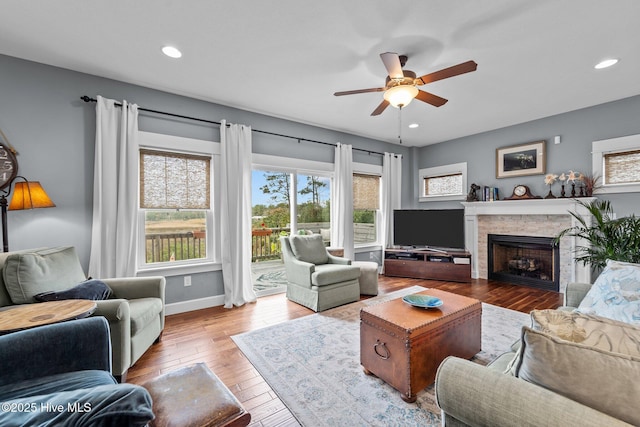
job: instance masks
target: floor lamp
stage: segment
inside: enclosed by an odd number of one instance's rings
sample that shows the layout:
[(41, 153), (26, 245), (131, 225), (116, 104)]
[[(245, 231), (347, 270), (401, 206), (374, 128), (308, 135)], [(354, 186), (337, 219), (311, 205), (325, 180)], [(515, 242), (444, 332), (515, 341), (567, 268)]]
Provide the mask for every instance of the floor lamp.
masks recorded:
[(3, 252), (9, 252), (8, 243), (7, 210), (20, 210), (41, 208), (56, 207), (38, 181), (29, 181), (19, 175), (17, 178), (21, 178), (25, 182), (16, 182), (10, 203), (7, 202), (7, 196), (10, 191), (0, 195), (0, 204), (3, 239)]

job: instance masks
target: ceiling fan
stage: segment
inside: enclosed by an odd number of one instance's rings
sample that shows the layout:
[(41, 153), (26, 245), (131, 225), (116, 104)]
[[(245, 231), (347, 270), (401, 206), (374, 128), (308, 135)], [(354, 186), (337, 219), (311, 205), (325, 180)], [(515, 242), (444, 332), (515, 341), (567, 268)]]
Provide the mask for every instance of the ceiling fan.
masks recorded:
[(337, 92), (333, 95), (338, 96), (372, 92), (384, 92), (384, 99), (370, 115), (375, 116), (379, 115), (390, 105), (398, 108), (402, 108), (409, 104), (414, 98), (437, 107), (444, 105), (448, 100), (417, 88), (419, 86), (477, 70), (477, 64), (473, 61), (469, 61), (418, 77), (413, 71), (402, 69), (409, 57), (391, 52), (379, 54), (388, 73), (384, 87)]

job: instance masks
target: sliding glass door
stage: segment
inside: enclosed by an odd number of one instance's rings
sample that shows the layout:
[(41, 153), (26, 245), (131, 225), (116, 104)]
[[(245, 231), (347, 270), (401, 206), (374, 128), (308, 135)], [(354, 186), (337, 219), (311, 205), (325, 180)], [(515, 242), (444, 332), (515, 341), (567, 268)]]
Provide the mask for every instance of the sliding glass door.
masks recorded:
[(318, 174), (304, 173), (293, 170), (277, 170), (266, 168), (255, 168), (252, 173), (252, 267), (254, 279), (254, 287), (259, 296), (286, 290), (286, 277), (281, 259), (280, 237), (292, 234), (320, 234), (326, 246), (330, 245), (330, 206), (331, 192), (330, 177)]

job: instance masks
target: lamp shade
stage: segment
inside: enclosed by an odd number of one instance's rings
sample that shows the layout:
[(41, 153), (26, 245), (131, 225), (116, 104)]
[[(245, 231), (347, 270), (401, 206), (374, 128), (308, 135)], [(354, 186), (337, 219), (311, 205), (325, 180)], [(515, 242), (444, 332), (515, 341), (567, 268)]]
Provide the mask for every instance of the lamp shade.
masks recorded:
[(55, 207), (55, 204), (51, 200), (39, 182), (35, 181), (30, 181), (28, 182), (19, 182), (15, 183), (13, 195), (8, 208), (10, 210), (21, 210), (39, 208)]
[(404, 107), (408, 105), (411, 101), (417, 95), (419, 91), (415, 86), (411, 85), (400, 85), (392, 87), (385, 91), (383, 97), (393, 106), (397, 108), (400, 106)]

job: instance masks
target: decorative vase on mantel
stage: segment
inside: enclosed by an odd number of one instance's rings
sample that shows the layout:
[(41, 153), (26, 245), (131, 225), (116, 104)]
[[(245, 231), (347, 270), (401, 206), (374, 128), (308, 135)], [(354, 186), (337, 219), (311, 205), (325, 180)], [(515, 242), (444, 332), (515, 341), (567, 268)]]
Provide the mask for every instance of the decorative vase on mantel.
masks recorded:
[(543, 198), (546, 199), (554, 199), (557, 197), (555, 196), (554, 196), (551, 190), (551, 185), (549, 185), (549, 190), (548, 194)]
[(555, 183), (558, 176), (555, 174), (547, 174), (545, 177), (545, 184), (549, 185), (549, 190), (548, 194), (543, 198), (546, 199), (554, 199), (557, 197), (553, 195), (551, 188), (553, 184), (554, 183)]

